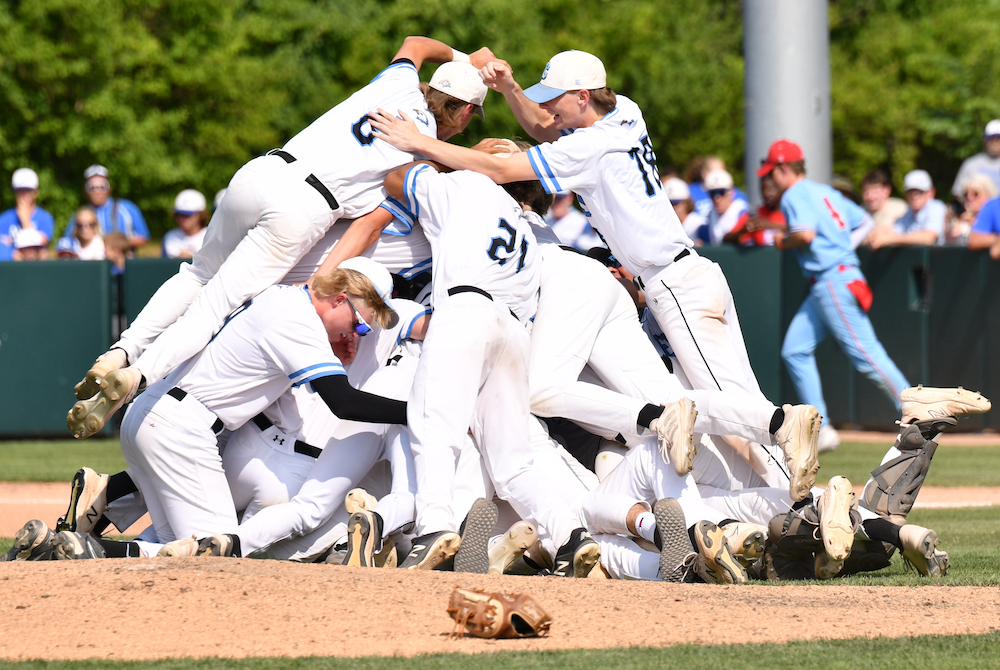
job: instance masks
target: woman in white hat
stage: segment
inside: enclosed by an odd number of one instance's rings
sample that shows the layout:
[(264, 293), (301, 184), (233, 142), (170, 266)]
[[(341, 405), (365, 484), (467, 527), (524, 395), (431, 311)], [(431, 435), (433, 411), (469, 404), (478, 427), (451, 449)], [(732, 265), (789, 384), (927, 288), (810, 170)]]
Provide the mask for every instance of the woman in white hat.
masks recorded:
[(173, 214), (178, 226), (167, 232), (163, 238), (162, 249), (162, 256), (166, 258), (176, 258), (185, 259), (192, 258), (202, 246), (208, 221), (206, 206), (206, 198), (201, 192), (194, 189), (185, 189), (176, 196)]

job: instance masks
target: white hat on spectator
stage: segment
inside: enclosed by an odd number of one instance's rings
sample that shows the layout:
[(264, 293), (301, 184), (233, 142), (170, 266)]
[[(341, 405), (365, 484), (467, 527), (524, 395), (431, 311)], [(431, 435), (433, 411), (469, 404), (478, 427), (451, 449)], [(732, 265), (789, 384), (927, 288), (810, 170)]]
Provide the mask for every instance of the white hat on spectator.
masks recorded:
[(664, 184), (664, 188), (668, 197), (671, 202), (677, 202), (684, 201), (690, 198), (690, 190), (688, 184), (683, 180), (677, 177), (670, 177)]
[(915, 190), (925, 192), (933, 189), (932, 179), (927, 171), (918, 169), (907, 173), (904, 178), (904, 191)]
[(984, 132), (984, 136), (988, 138), (991, 137), (1000, 136), (1000, 119), (994, 119), (987, 123)]
[(56, 252), (60, 258), (77, 258), (79, 242), (74, 238), (62, 238), (57, 241), (56, 248)]
[(218, 209), (228, 189), (224, 188), (216, 193), (214, 197), (213, 204), (213, 209)]
[(729, 189), (733, 187), (733, 180), (731, 175), (725, 170), (717, 169), (709, 172), (705, 177), (703, 183), (703, 188), (707, 191), (722, 189)]
[(108, 179), (109, 177), (109, 172), (105, 166), (98, 164), (94, 164), (87, 168), (84, 173), (84, 179), (85, 181), (95, 176), (99, 176)]
[(34, 228), (19, 229), (14, 236), (14, 245), (17, 250), (34, 247), (44, 247), (47, 243), (44, 235), (38, 230)]
[(206, 198), (201, 192), (194, 189), (185, 189), (178, 194), (175, 199), (174, 210), (175, 214), (189, 215), (204, 212), (206, 209)]
[(488, 89), (479, 74), (479, 70), (469, 63), (452, 61), (440, 65), (430, 79), (429, 86), (434, 89), (463, 101), (477, 106), (477, 113), (481, 118), (485, 118), (482, 108)]
[(15, 170), (12, 176), (12, 190), (37, 190), (39, 186), (39, 180), (36, 172), (29, 168), (20, 168)]

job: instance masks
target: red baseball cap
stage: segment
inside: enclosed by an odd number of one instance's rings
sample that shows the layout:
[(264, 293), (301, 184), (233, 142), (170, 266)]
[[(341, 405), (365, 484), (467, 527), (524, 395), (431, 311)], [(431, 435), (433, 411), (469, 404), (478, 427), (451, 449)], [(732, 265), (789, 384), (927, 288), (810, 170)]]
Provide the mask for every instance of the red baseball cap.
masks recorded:
[(760, 168), (756, 173), (758, 177), (762, 177), (770, 173), (777, 164), (791, 162), (804, 161), (804, 155), (800, 146), (793, 142), (783, 139), (779, 139), (770, 146), (767, 157)]

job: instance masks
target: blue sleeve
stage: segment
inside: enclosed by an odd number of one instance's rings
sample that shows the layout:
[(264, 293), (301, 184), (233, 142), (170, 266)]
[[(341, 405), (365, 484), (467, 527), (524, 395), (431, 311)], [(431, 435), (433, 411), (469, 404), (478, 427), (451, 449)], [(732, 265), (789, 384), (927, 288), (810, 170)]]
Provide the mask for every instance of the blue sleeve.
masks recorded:
[(815, 225), (803, 225), (799, 216), (797, 204), (791, 194), (787, 194), (781, 199), (780, 208), (785, 218), (790, 232), (806, 229), (811, 230), (815, 230)]
[(404, 192), (406, 200), (406, 209), (413, 215), (411, 216), (415, 219), (420, 217), (419, 203), (416, 191), (416, 179), (424, 172), (431, 169), (427, 164), (419, 164), (409, 169), (405, 175), (404, 184)]
[(382, 202), (380, 207), (390, 212), (401, 225), (401, 227), (411, 231), (415, 222), (415, 217), (405, 204), (391, 197)]
[(62, 236), (63, 239), (68, 239), (72, 238), (75, 230), (75, 214), (70, 217), (67, 223), (67, 225)]
[(140, 237), (149, 238), (149, 231), (147, 225), (141, 212), (137, 205), (130, 201), (122, 199), (119, 203), (128, 210), (132, 217), (133, 234)]
[(1000, 204), (1000, 198), (995, 198), (984, 205), (980, 211), (971, 232), (983, 234), (996, 234), (1000, 233)]
[(54, 220), (51, 214), (45, 210), (40, 208), (35, 211), (34, 222), (38, 230), (47, 236), (51, 240), (54, 233)]

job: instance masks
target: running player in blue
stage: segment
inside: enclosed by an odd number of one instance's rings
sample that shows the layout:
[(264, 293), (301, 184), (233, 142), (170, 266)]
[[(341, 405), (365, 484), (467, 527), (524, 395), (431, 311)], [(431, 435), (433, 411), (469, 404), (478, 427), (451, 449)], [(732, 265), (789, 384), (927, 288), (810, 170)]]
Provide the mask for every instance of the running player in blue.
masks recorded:
[(772, 174), (775, 182), (782, 191), (781, 209), (788, 223), (789, 232), (779, 244), (780, 248), (795, 248), (805, 276), (811, 285), (810, 293), (792, 320), (786, 333), (781, 353), (801, 402), (815, 406), (824, 417), (818, 445), (821, 451), (836, 448), (840, 439), (829, 422), (814, 352), (818, 344), (831, 333), (856, 368), (890, 396), (899, 410), (899, 394), (910, 385), (878, 340), (866, 313), (872, 303), (872, 293), (860, 269), (854, 249), (870, 228), (870, 220), (864, 211), (833, 188), (806, 179), (803, 151), (796, 143), (780, 138), (771, 147), (757, 176)]

